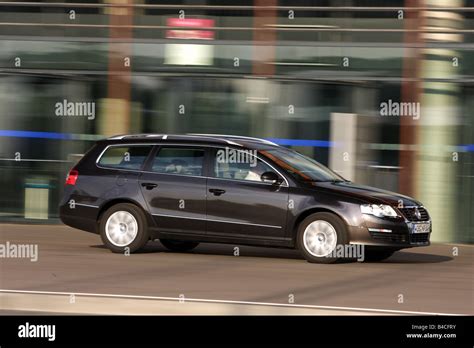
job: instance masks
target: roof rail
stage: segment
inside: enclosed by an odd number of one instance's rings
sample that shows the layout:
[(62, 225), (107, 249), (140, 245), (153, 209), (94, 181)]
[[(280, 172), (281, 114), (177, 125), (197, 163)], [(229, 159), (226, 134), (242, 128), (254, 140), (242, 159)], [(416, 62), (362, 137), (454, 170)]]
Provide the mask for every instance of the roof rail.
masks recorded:
[(206, 136), (213, 137), (220, 137), (225, 139), (226, 138), (236, 139), (249, 140), (258, 142), (271, 145), (276, 145), (277, 147), (277, 144), (268, 140), (260, 138), (244, 136), (234, 135), (213, 134), (207, 134), (191, 133), (190, 135)]
[(106, 138), (108, 140), (118, 140), (123, 139), (126, 135), (124, 134), (122, 135), (116, 135)]
[(161, 137), (161, 140), (173, 140), (173, 138), (178, 138), (185, 139), (187, 138), (194, 139), (198, 138), (211, 140), (214, 141), (220, 141), (227, 144), (231, 145), (242, 146), (242, 145), (237, 143), (230, 140), (225, 136), (215, 136), (204, 134), (153, 134), (147, 133), (149, 134), (127, 134), (117, 135), (107, 138), (107, 140), (117, 140), (138, 138), (142, 138)]
[(109, 140), (119, 140), (127, 138), (144, 138), (152, 136), (161, 136), (164, 134), (147, 134), (144, 133), (140, 134), (127, 134), (117, 135), (107, 138)]
[(225, 136), (221, 136), (210, 134), (203, 134), (191, 133), (187, 133), (189, 134), (181, 135), (182, 136), (187, 137), (185, 136), (197, 138), (195, 137), (197, 137), (210, 139), (215, 141), (216, 140), (220, 140), (230, 145), (241, 146), (243, 146), (241, 144), (228, 140)]

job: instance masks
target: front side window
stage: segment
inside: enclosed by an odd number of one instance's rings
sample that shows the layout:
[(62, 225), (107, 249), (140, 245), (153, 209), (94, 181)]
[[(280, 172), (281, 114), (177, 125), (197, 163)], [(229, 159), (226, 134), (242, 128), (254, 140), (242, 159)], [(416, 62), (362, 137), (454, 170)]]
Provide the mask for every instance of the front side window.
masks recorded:
[(153, 161), (151, 170), (158, 173), (175, 174), (185, 175), (202, 176), (203, 174), (204, 150), (200, 149), (186, 148), (161, 148), (155, 157)]
[(242, 151), (230, 149), (220, 149), (216, 151), (214, 167), (214, 176), (218, 178), (240, 180), (261, 182), (261, 175), (266, 172), (276, 172), (268, 165), (259, 159), (252, 153), (248, 151)]
[(121, 169), (140, 170), (142, 166), (146, 159), (152, 147), (153, 146), (112, 146), (107, 148), (99, 160), (98, 164), (104, 167), (107, 167)]
[(283, 148), (276, 149), (262, 150), (259, 152), (266, 157), (272, 160), (290, 175), (300, 181), (311, 182), (342, 182), (346, 180), (328, 168), (318, 162), (295, 151)]

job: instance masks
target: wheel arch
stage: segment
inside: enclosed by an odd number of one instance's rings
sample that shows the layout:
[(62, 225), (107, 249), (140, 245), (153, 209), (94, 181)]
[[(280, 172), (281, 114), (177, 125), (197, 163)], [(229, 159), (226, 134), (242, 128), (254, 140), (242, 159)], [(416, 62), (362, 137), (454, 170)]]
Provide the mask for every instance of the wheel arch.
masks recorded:
[(148, 224), (148, 226), (154, 226), (154, 222), (147, 210), (139, 203), (136, 201), (132, 199), (124, 198), (114, 198), (104, 203), (100, 208), (96, 219), (97, 228), (97, 230), (100, 223), (102, 217), (104, 213), (105, 212), (111, 207), (117, 204), (123, 203), (127, 203), (132, 204), (136, 206), (140, 209), (141, 209), (144, 214), (146, 217)]
[(298, 227), (305, 218), (312, 214), (317, 213), (324, 212), (333, 214), (339, 218), (340, 218), (346, 227), (348, 229), (349, 225), (344, 217), (339, 213), (331, 209), (324, 207), (311, 207), (301, 212), (297, 217), (292, 227), (291, 233), (291, 237), (294, 244), (296, 241)]

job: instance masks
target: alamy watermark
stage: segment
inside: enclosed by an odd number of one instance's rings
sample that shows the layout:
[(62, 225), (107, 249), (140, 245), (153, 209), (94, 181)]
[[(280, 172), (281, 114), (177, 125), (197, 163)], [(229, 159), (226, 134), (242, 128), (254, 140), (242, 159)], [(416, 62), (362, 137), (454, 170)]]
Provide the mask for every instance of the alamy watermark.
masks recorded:
[(0, 244), (0, 258), (23, 258), (30, 259), (31, 262), (36, 262), (38, 259), (38, 244), (20, 244), (10, 243), (8, 240), (5, 244)]
[(359, 262), (363, 262), (365, 259), (365, 246), (360, 244), (338, 244), (335, 248), (330, 254), (326, 255), (326, 257), (331, 258), (354, 259), (355, 259)]
[(239, 150), (226, 147), (225, 149), (221, 149), (217, 151), (216, 157), (218, 163), (246, 163), (250, 165), (250, 167), (255, 167), (257, 164), (257, 150)]
[(406, 116), (411, 117), (415, 120), (419, 119), (421, 115), (420, 112), (420, 102), (401, 102), (393, 101), (390, 98), (388, 101), (380, 103), (380, 116)]
[(56, 116), (78, 116), (87, 117), (88, 120), (92, 120), (95, 119), (95, 102), (72, 102), (65, 99), (64, 100), (55, 104), (55, 112)]
[(53, 324), (45, 324), (43, 325), (31, 324), (27, 321), (25, 324), (19, 325), (18, 330), (18, 338), (45, 338), (49, 341), (55, 341), (56, 335), (56, 326)]

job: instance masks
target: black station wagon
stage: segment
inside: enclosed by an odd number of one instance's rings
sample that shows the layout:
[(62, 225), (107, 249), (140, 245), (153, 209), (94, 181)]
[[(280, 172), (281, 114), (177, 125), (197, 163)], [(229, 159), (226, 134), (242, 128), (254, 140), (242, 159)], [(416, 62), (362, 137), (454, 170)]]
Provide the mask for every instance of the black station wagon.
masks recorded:
[(403, 248), (429, 245), (431, 222), (428, 212), (420, 202), (406, 196), (350, 182), (314, 160), (292, 150), (262, 139), (238, 136), (193, 134), (187, 135), (166, 135), (143, 134), (118, 136), (99, 141), (85, 155), (68, 174), (60, 207), (60, 217), (65, 224), (85, 231), (100, 234), (104, 244), (114, 252), (136, 252), (150, 240), (159, 239), (166, 248), (175, 251), (188, 251), (196, 247), (200, 242), (295, 248), (310, 262), (329, 263), (353, 257), (346, 254), (352, 246), (362, 247), (364, 260), (381, 260), (389, 257), (396, 251)]

